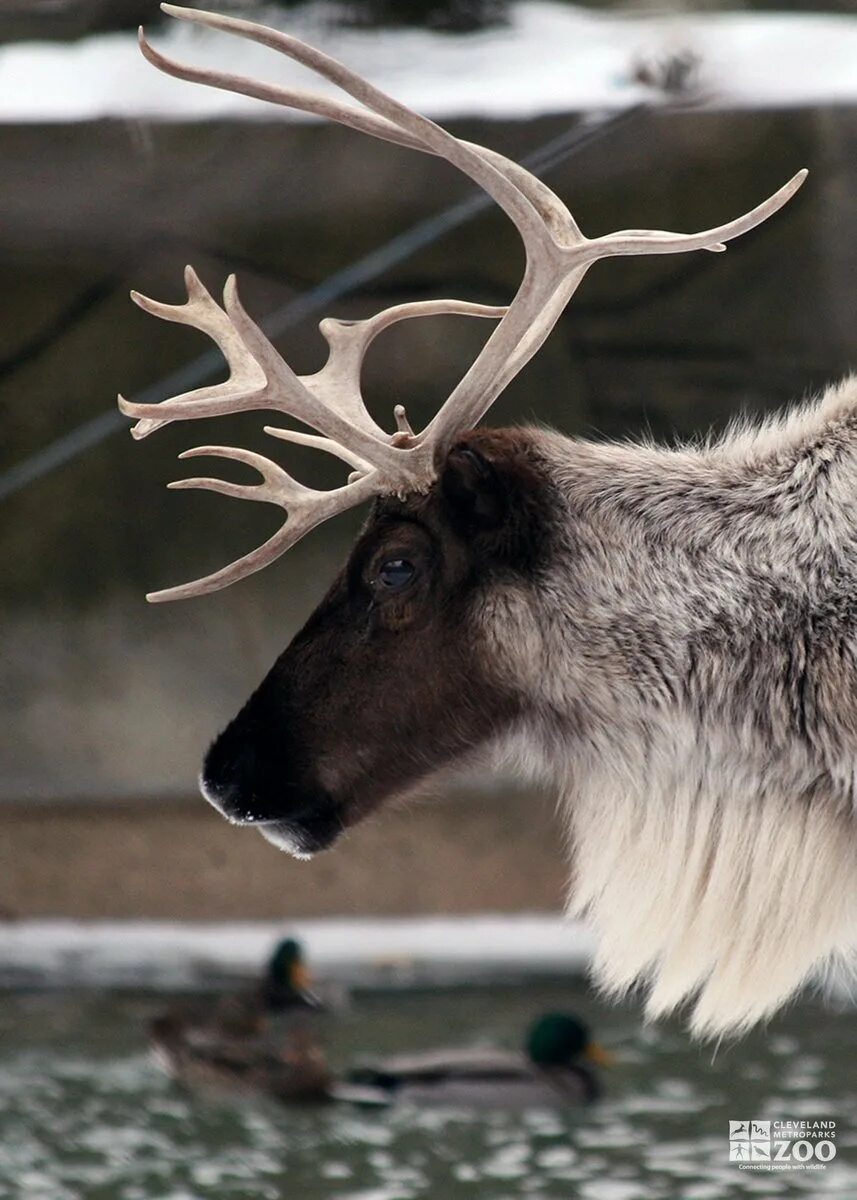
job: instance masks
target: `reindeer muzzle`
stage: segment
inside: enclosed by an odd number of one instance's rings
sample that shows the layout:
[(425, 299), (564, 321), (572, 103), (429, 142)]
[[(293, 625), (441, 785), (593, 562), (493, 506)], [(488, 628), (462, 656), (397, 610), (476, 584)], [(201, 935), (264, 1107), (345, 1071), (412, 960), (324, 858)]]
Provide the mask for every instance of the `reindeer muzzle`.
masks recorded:
[(307, 857), (330, 846), (343, 830), (345, 825), (340, 806), (303, 768), (297, 748), (289, 746), (290, 738), (280, 735), (275, 746), (267, 745), (257, 730), (255, 740), (242, 719), (243, 713), (214, 741), (205, 758), (200, 779), (200, 789), (205, 799), (232, 824), (254, 826), (272, 843), (298, 857)]

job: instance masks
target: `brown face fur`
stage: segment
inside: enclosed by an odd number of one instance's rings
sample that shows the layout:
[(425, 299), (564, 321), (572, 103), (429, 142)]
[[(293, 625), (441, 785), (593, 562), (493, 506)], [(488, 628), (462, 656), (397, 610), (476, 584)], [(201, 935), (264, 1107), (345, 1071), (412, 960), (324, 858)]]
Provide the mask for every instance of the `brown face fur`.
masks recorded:
[(479, 619), (480, 602), (498, 582), (530, 581), (546, 549), (546, 481), (525, 431), (480, 430), (455, 443), (440, 468), (438, 481), (425, 496), (381, 500), (329, 593), (236, 718), (211, 746), (203, 770), (203, 793), (231, 821), (256, 824), (267, 838), (301, 856), (323, 849), (389, 797), (409, 790), (417, 781), (491, 739), (517, 716), (521, 704), (484, 651)]

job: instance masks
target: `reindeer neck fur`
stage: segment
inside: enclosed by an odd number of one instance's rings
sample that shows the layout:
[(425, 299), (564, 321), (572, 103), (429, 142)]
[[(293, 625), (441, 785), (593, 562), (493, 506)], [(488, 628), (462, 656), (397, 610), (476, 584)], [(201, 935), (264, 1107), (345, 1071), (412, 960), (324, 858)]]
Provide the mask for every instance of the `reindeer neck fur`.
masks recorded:
[(607, 992), (620, 993), (639, 980), (648, 984), (647, 1012), (654, 1017), (695, 996), (692, 1028), (703, 1035), (739, 1031), (772, 1012), (810, 976), (857, 945), (857, 376), (829, 390), (819, 401), (757, 426), (740, 422), (720, 439), (672, 450), (645, 445), (587, 444), (536, 431), (533, 440), (565, 511), (555, 527), (552, 552), (518, 629), (515, 673), (531, 699), (526, 727), (510, 748), (558, 783), (566, 801), (573, 865), (569, 911), (589, 914), (601, 935), (595, 975)]

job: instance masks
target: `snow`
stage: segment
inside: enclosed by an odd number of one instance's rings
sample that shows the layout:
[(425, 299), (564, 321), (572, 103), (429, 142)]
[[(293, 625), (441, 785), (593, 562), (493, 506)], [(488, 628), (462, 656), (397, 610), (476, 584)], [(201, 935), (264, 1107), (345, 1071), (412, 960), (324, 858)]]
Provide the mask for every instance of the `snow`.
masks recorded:
[(0, 985), (32, 984), (40, 986), (125, 986), (178, 989), (204, 985), (224, 978), (256, 975), (278, 938), (295, 935), (303, 942), (315, 976), (365, 986), (405, 986), (418, 983), (459, 983), (513, 975), (547, 973), (566, 974), (584, 971), (592, 950), (592, 938), (583, 925), (554, 914), (402, 918), (341, 918), (267, 922), (200, 923), (157, 921), (110, 921), (34, 920), (0, 923)]
[[(315, 7), (271, 16), (293, 32), (339, 58), (406, 103), (436, 117), (471, 115), (517, 119), (547, 112), (622, 106), (651, 96), (647, 88), (630, 80), (633, 63), (687, 47), (702, 56), (707, 106), (725, 108), (829, 105), (857, 102), (857, 17), (848, 15), (752, 13), (714, 13), (618, 16), (543, 0), (529, 0), (514, 7), (509, 25), (458, 38), (420, 30), (358, 30), (335, 27)], [(107, 117), (187, 120), (231, 116), (253, 119), (290, 118), (287, 110), (167, 78), (143, 61), (131, 33), (98, 35), (71, 44), (21, 42), (0, 48), (0, 122), (69, 122)], [(178, 21), (154, 30), (152, 42), (169, 55), (284, 84), (333, 91), (302, 68), (256, 44)]]

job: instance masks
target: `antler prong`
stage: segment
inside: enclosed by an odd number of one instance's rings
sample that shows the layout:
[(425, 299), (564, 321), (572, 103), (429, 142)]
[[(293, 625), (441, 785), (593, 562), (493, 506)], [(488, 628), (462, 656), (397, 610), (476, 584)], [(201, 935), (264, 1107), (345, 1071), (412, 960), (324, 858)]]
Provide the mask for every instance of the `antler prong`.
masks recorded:
[[(132, 430), (132, 435), (139, 440), (174, 420), (204, 418), (256, 407), (266, 391), (267, 379), (262, 369), (242, 341), (228, 313), (216, 303), (191, 266), (186, 266), (184, 276), (188, 297), (184, 304), (172, 305), (156, 301), (132, 291), (131, 296), (135, 303), (146, 312), (172, 322), (192, 326), (207, 334), (219, 348), (229, 366), (229, 377), (225, 382), (184, 393), (157, 404), (136, 403), (119, 396), (119, 408), (124, 414), (138, 419), (138, 423)], [(234, 275), (229, 275), (224, 290), (224, 297), (237, 298), (237, 284)]]
[[(186, 451), (178, 456), (182, 460), (198, 457), (214, 457), (232, 460), (253, 468), (262, 476), (264, 484), (248, 485), (225, 485), (230, 488), (241, 489), (246, 498), (268, 501), (286, 507), (301, 499), (312, 491), (297, 481), (278, 465), (263, 455), (241, 448), (218, 446), (203, 446)], [(199, 485), (197, 481), (179, 481), (180, 486)], [(238, 495), (237, 491), (224, 493)]]
[(684, 252), (701, 249), (717, 252), (725, 251), (727, 242), (748, 232), (769, 218), (787, 203), (802, 185), (809, 172), (803, 168), (767, 199), (744, 215), (726, 224), (694, 234), (677, 234), (664, 231), (628, 230), (612, 233), (590, 241), (586, 249), (572, 248), (566, 252), (567, 256), (587, 257), (591, 252), (593, 261), (598, 257), (631, 254), (664, 254)]
[(323, 368), (312, 377), (301, 377), (304, 383), (312, 386), (325, 402), (345, 412), (352, 421), (367, 428), (373, 436), (383, 438), (387, 436), (367, 411), (362, 396), (360, 382), (362, 363), (370, 345), (381, 332), (404, 320), (435, 315), (464, 315), (490, 319), (501, 319), (507, 311), (506, 306), (492, 306), (450, 299), (411, 302), (392, 306), (368, 318), (357, 320), (323, 319), (318, 326), (329, 347), (329, 357)]
[[(376, 484), (370, 475), (365, 475), (339, 488), (320, 493), (294, 483), (303, 494), (288, 503), (286, 521), (275, 534), (259, 547), (216, 572), (179, 586), (148, 594), (146, 600), (155, 603), (190, 598), (211, 593), (245, 578), (272, 563), (300, 540), (318, 524), (365, 501), (375, 494)], [(233, 489), (243, 485), (207, 486), (226, 484), (218, 480), (176, 481), (175, 487), (202, 485), (208, 490), (219, 491), (227, 495), (238, 495)], [(262, 487), (247, 488), (257, 493), (250, 499), (267, 499), (261, 493)], [(229, 450), (225, 448), (198, 448), (200, 453), (207, 449)]]
[(263, 429), (267, 434), (291, 443), (317, 449), (337, 457), (357, 470), (360, 474), (364, 474), (372, 469), (371, 465), (346, 447), (327, 438), (278, 427), (264, 426)]
[(262, 489), (262, 485), (242, 485), (220, 479), (203, 477), (195, 477), (172, 481), (166, 485), (169, 490), (188, 490), (192, 489), (212, 491), (233, 498), (258, 501), (265, 501), (269, 499), (267, 495), (259, 494)]
[(160, 8), (170, 16), (234, 34), (262, 44), (293, 59), (333, 83), (365, 107), (369, 112), (306, 91), (277, 88), (223, 73), (188, 67), (165, 58), (151, 47), (140, 28), (140, 45), (145, 56), (156, 66), (174, 76), (278, 103), (322, 116), (389, 141), (440, 155), (462, 170), (495, 200), (517, 225), (525, 243), (537, 244), (547, 237), (561, 241), (577, 241), (582, 236), (567, 208), (548, 187), (518, 165), (481, 147), (456, 138), (436, 124), (403, 105), (336, 60), (291, 35), (240, 18), (163, 3)]
[(401, 404), (394, 405), (394, 415), (396, 422), (398, 432), (407, 434), (413, 436), (414, 432), (407, 417), (405, 406)]
[(227, 566), (211, 574), (182, 585), (147, 594), (146, 598), (151, 604), (190, 598), (208, 594), (226, 587), (262, 569), (273, 562), (294, 545), (308, 529), (296, 532), (288, 520), (275, 534), (259, 547)]

